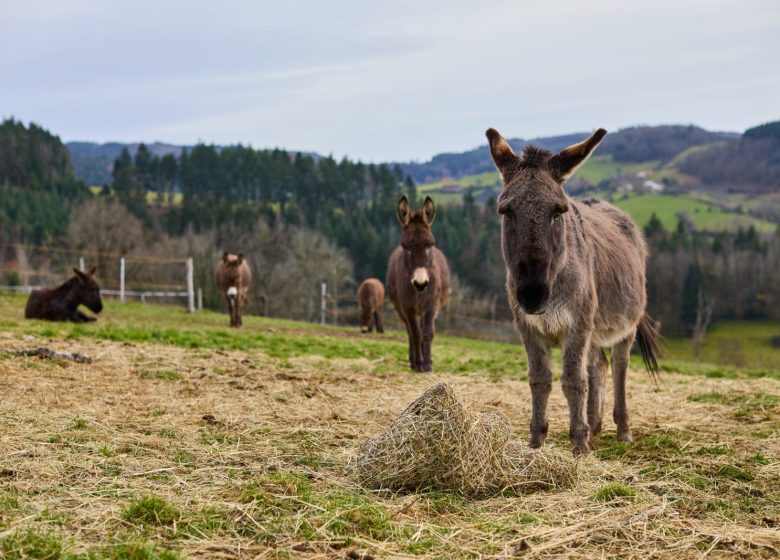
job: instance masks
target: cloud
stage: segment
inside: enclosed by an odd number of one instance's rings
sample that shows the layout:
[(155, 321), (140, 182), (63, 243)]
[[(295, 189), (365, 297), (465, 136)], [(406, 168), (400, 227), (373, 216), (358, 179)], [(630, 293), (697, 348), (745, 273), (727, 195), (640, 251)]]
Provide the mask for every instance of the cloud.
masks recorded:
[(780, 86), (774, 60), (780, 41), (775, 31), (780, 20), (780, 9), (773, 1), (661, 1), (642, 5), (611, 0), (595, 3), (570, 2), (456, 1), (371, 3), (344, 0), (337, 2), (126, 3), (89, 1), (65, 4), (11, 2), (0, 25), (5, 41), (17, 47), (0, 55), (0, 73), (9, 78), (0, 92), (0, 111), (38, 122), (69, 139), (243, 142), (259, 146), (282, 146), (373, 160), (422, 159), (440, 151), (464, 149), (480, 143), (486, 126), (497, 126), (510, 135), (524, 137), (644, 123), (694, 122), (713, 128), (739, 129), (780, 116)]

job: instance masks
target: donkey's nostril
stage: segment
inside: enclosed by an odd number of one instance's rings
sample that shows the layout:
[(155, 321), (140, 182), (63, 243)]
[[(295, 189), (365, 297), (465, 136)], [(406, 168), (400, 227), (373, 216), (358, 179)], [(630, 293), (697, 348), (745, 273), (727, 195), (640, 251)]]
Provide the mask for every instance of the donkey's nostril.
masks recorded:
[(548, 300), (550, 292), (549, 287), (545, 284), (530, 284), (518, 288), (516, 294), (518, 302), (527, 313), (534, 313), (540, 310)]
[(427, 287), (428, 283), (427, 281), (425, 282), (420, 283), (416, 282), (413, 281), (412, 283), (417, 290), (421, 292)]

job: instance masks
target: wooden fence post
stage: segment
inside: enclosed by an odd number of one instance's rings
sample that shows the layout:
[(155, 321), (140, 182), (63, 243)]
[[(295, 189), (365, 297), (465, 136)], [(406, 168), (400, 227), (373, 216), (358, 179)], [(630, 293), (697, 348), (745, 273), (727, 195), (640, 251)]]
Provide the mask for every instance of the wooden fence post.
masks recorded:
[(195, 310), (195, 302), (194, 285), (193, 276), (194, 270), (193, 261), (192, 257), (189, 257), (186, 262), (187, 285), (188, 303), (188, 311), (193, 314)]
[(326, 306), (327, 290), (327, 286), (326, 282), (321, 282), (321, 296), (320, 319), (320, 323), (324, 326), (326, 323), (326, 313), (327, 309)]
[(125, 258), (121, 256), (120, 261), (120, 302), (125, 302)]

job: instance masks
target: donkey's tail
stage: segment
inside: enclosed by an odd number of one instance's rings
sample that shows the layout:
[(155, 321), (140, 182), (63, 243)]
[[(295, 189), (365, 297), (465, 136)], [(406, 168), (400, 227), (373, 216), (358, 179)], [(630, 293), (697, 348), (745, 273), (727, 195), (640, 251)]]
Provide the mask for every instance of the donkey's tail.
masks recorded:
[(637, 334), (636, 338), (645, 366), (657, 384), (657, 377), (660, 371), (657, 359), (661, 354), (661, 336), (656, 323), (646, 312), (640, 320), (637, 327)]

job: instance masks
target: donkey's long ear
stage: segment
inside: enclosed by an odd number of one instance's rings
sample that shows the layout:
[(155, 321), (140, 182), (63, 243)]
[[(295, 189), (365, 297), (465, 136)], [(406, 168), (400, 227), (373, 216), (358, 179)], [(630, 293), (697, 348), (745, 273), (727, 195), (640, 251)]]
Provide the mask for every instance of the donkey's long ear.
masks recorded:
[(239, 265), (243, 262), (244, 256), (242, 252), (239, 252), (237, 256), (237, 264)]
[(80, 282), (84, 282), (86, 280), (86, 276), (84, 272), (77, 268), (73, 268), (73, 271)]
[(424, 222), (430, 227), (433, 223), (435, 219), (435, 206), (433, 201), (430, 196), (426, 196), (422, 209), (422, 214)]
[(228, 262), (229, 253), (228, 251), (224, 251), (222, 257), (222, 259), (223, 263), (227, 264)]
[(411, 214), (409, 204), (407, 197), (404, 194), (398, 203), (397, 210), (397, 214), (399, 222), (404, 226), (405, 226), (410, 222)]
[(503, 138), (499, 132), (492, 128), (489, 128), (486, 133), (492, 158), (494, 163), (505, 182), (509, 179), (519, 166), (519, 159), (513, 151), (507, 141)]
[(89, 271), (89, 275), (94, 277), (94, 276), (96, 272), (96, 266), (93, 266)]
[(570, 146), (566, 148), (551, 158), (549, 164), (550, 168), (560, 181), (564, 181), (571, 177), (574, 173), (588, 158), (603, 138), (608, 132), (604, 129), (600, 128), (584, 141)]

